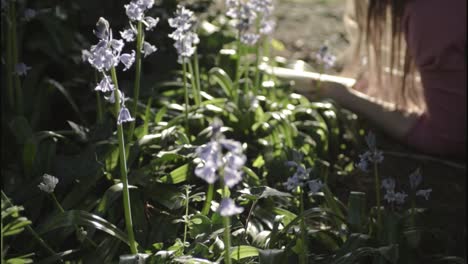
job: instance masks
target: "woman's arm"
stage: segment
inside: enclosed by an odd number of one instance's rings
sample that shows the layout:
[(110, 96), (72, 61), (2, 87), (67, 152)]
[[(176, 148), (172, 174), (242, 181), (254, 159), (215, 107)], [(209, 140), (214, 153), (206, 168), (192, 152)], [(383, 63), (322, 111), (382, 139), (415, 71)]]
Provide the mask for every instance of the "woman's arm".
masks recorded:
[(309, 89), (309, 92), (305, 92), (301, 90), (304, 95), (309, 98), (331, 98), (344, 107), (362, 115), (381, 128), (391, 136), (400, 139), (404, 139), (408, 132), (419, 118), (419, 114), (415, 113), (411, 113), (399, 110), (392, 104), (378, 100), (341, 84), (333, 82), (322, 82), (317, 92), (312, 90), (316, 89)]

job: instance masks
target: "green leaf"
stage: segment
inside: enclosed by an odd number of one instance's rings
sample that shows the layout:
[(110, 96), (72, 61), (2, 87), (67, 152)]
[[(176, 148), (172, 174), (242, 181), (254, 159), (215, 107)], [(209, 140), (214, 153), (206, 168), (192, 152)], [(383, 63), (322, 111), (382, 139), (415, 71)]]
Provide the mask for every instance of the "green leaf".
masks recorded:
[(62, 93), (77, 115), (81, 122), (87, 126), (88, 124), (86, 120), (79, 109), (73, 98), (67, 90), (58, 82), (52, 79), (47, 79), (46, 82), (52, 86), (50, 87), (53, 87), (57, 89), (60, 93)]
[[(105, 192), (103, 196), (96, 209), (96, 213), (99, 215), (103, 215), (108, 208), (110, 208), (112, 203), (120, 196), (123, 189), (123, 183), (117, 183), (108, 188)], [(138, 187), (129, 184), (128, 188), (131, 189), (135, 189)]]
[(233, 96), (233, 83), (231, 79), (227, 73), (222, 69), (217, 67), (214, 67), (208, 72), (209, 76), (209, 78), (213, 80), (218, 84), (220, 85), (224, 92), (227, 96), (232, 98)]
[(171, 172), (170, 173), (169, 175), (161, 177), (161, 182), (163, 183), (167, 183), (176, 184), (184, 182), (187, 180), (188, 174), (189, 165), (188, 163), (179, 167)]
[(106, 220), (94, 214), (89, 213), (85, 211), (77, 210), (71, 210), (59, 214), (46, 221), (45, 225), (39, 228), (39, 233), (42, 234), (46, 233), (58, 228), (79, 226), (88, 226), (103, 231), (111, 236), (116, 238), (129, 245), (129, 242), (126, 234), (119, 229), (114, 225)]
[(235, 260), (238, 260), (250, 257), (257, 257), (259, 253), (258, 249), (254, 247), (250, 246), (243, 245), (239, 247), (238, 246), (230, 248), (232, 249), (231, 254), (231, 258)]
[(355, 192), (351, 191), (348, 202), (348, 208), (347, 221), (352, 231), (359, 232), (364, 232), (364, 226), (366, 219), (365, 213), (366, 209), (366, 194), (362, 192)]
[(259, 263), (262, 264), (280, 264), (287, 263), (286, 254), (285, 249), (259, 249)]

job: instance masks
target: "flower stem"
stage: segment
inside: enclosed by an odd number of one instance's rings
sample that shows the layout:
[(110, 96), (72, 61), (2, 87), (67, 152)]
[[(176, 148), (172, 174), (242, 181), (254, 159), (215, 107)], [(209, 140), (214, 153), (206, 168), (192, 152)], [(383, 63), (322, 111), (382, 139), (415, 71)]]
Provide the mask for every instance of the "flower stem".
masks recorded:
[[(54, 193), (52, 191), (51, 196), (52, 198), (57, 207), (61, 213), (64, 213), (65, 211), (64, 209), (58, 201)], [(84, 238), (95, 248), (97, 248), (98, 247), (96, 243), (87, 237)], [(79, 230), (79, 226), (75, 224), (74, 223), (74, 227), (78, 232)]]
[(11, 24), (8, 19), (9, 18), (4, 18), (6, 19), (2, 22), (2, 26), (6, 24), (6, 30), (2, 30), (2, 33), (6, 32), (7, 37), (3, 38), (6, 42), (6, 78), (6, 82), (8, 89), (8, 101), (11, 108), (12, 109), (14, 109), (14, 105), (15, 97), (14, 99), (13, 77), (13, 70), (14, 72), (12, 58), (11, 28)]
[(305, 217), (303, 216), (304, 210), (304, 201), (303, 197), (304, 193), (301, 187), (300, 189), (300, 203), (301, 227), (301, 239), (303, 243), (303, 249), (301, 253), (302, 253), (300, 257), (300, 263), (303, 264), (307, 264), (308, 262), (307, 258), (308, 254), (307, 252), (308, 247), (307, 238), (307, 231), (305, 221)]
[(189, 59), (187, 63), (188, 65), (189, 71), (191, 76), (191, 80), (192, 92), (196, 107), (200, 105), (199, 92), (195, 74), (194, 69), (190, 60)]
[(185, 248), (187, 234), (188, 226), (188, 221), (189, 203), (190, 198), (189, 195), (189, 189), (187, 188), (185, 188), (186, 193), (185, 195), (186, 199), (185, 203), (185, 212), (184, 225), (185, 223), (184, 229), (184, 231), (183, 244)]
[[(133, 96), (133, 103), (131, 107), (131, 113), (133, 113), (135, 120), (138, 115), (138, 106), (140, 89), (141, 75), (141, 52), (142, 48), (143, 38), (142, 22), (138, 20), (137, 29), (136, 49), (135, 70), (135, 76)], [(127, 139), (128, 143), (129, 143), (133, 140), (133, 136), (136, 122), (131, 122), (127, 131)], [(126, 153), (128, 157), (129, 152), (130, 144), (128, 144), (126, 146)]]
[(214, 188), (214, 184), (209, 184), (208, 188), (205, 202), (204, 206), (202, 210), (202, 214), (206, 216), (209, 212), (210, 206), (211, 206), (211, 202), (213, 197)]
[[(131, 253), (134, 254), (138, 253), (133, 231), (133, 226), (131, 212), (130, 196), (129, 192), (127, 174), (127, 169), (125, 151), (125, 145), (123, 132), (123, 128), (122, 124), (117, 124), (117, 132), (119, 148), (119, 153), (120, 171), (121, 181), (123, 185), (123, 202), (125, 218), (126, 227), (130, 246)], [(120, 111), (120, 96), (119, 92), (114, 92), (114, 96), (115, 103), (114, 103), (116, 114), (118, 115)], [(112, 79), (114, 84), (115, 89), (119, 90), (118, 85), (116, 71), (114, 67), (112, 67), (111, 70)]]
[(189, 100), (188, 95), (187, 78), (186, 76), (187, 72), (185, 58), (183, 58), (182, 67), (183, 65), (183, 77), (184, 91), (185, 109), (185, 131), (188, 135), (189, 130), (188, 119), (188, 114)]
[[(10, 1), (10, 18), (11, 28), (10, 26), (11, 34), (11, 48), (13, 58), (13, 62), (12, 66), (15, 67), (18, 63), (17, 37), (16, 8), (16, 1)], [(21, 85), (20, 78), (18, 74), (15, 74), (14, 79), (14, 83), (16, 94), (16, 99), (17, 113), (19, 114), (23, 114), (23, 98)]]
[[(101, 98), (99, 91), (96, 91), (97, 113), (97, 121), (98, 123), (102, 123), (103, 121), (103, 108)], [(96, 71), (94, 71), (95, 79), (96, 84), (98, 81), (98, 72)]]
[(225, 248), (224, 257), (224, 263), (227, 264), (231, 264), (231, 251), (230, 246), (231, 248), (230, 233), (230, 217), (228, 216), (224, 217), (223, 216), (224, 232), (224, 244)]
[(260, 84), (260, 74), (259, 70), (260, 58), (260, 44), (258, 43), (256, 43), (256, 54), (255, 71), (254, 87), (253, 89), (254, 95), (257, 95)]
[(241, 44), (240, 39), (240, 31), (237, 40), (237, 59), (236, 64), (235, 79), (233, 92), (232, 94), (235, 104), (238, 105), (238, 94), (240, 86), (239, 85), (240, 77), (241, 71), (240, 73), (241, 67), (242, 48)]
[(377, 233), (378, 235), (381, 230), (382, 222), (381, 216), (381, 212), (380, 193), (380, 179), (378, 173), (378, 169), (377, 162), (374, 162), (374, 169), (375, 185), (376, 195), (377, 213)]
[(410, 196), (412, 196), (411, 203), (411, 226), (414, 227), (415, 227), (415, 206), (416, 208), (415, 203), (415, 197), (414, 193)]
[(197, 93), (199, 104), (202, 102), (201, 91), (200, 73), (199, 68), (199, 64), (198, 53), (199, 52), (195, 51), (194, 56), (194, 64), (195, 74), (195, 78), (197, 85)]

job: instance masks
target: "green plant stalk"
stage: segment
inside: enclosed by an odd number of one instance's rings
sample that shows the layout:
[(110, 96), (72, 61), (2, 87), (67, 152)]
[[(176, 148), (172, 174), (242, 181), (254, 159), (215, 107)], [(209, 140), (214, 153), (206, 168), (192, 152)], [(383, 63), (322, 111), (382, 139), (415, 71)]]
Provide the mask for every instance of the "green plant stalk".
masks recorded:
[(201, 91), (200, 72), (199, 69), (199, 62), (197, 49), (194, 54), (194, 64), (195, 74), (195, 78), (197, 85), (197, 94), (199, 103), (201, 103), (202, 102)]
[[(26, 225), (26, 228), (30, 233), (39, 243), (42, 247), (48, 251), (51, 255), (55, 255), (56, 253), (42, 238), (38, 235), (30, 225)], [(1, 192), (2, 196), (9, 205), (9, 206), (13, 206), (13, 205), (10, 200), (2, 190)], [(3, 262), (3, 233), (1, 234), (2, 244), (2, 251), (0, 252), (2, 257), (2, 264)], [(3, 219), (2, 221), (2, 227), (3, 225)]]
[[(138, 20), (137, 29), (136, 51), (135, 68), (135, 76), (133, 96), (133, 102), (131, 110), (131, 113), (133, 113), (135, 120), (138, 115), (138, 106), (140, 89), (141, 77), (141, 53), (143, 41), (143, 35), (142, 22)], [(127, 131), (127, 140), (129, 144), (126, 145), (126, 151), (127, 157), (129, 156), (130, 142), (132, 142), (136, 122), (131, 122)]]
[[(254, 86), (253, 91), (254, 95), (257, 95), (258, 89), (259, 84), (260, 86), (260, 75), (259, 71), (260, 55), (260, 38), (255, 45), (255, 52), (256, 58), (255, 65)], [(260, 17), (257, 17), (256, 22), (256, 34), (260, 34), (259, 30), (260, 26)]]
[[(245, 229), (243, 237), (243, 241), (244, 243), (247, 239), (247, 231), (249, 222), (253, 211), (258, 201), (257, 199), (252, 202), (252, 205), (249, 211), (249, 213), (247, 217), (245, 225)], [(237, 254), (238, 252), (237, 258), (240, 259), (240, 248), (241, 244), (239, 242), (238, 250)]]
[(238, 36), (237, 41), (236, 41), (238, 57), (236, 63), (236, 69), (235, 76), (234, 89), (232, 94), (233, 98), (235, 104), (238, 105), (238, 92), (240, 87), (239, 85), (240, 77), (241, 71), (240, 73), (241, 66), (242, 48), (240, 40), (240, 33), (239, 31)]
[(186, 192), (185, 210), (184, 227), (184, 231), (183, 244), (185, 248), (187, 234), (188, 226), (188, 218), (189, 202), (190, 198), (189, 196), (189, 192), (188, 188), (185, 188)]
[(188, 112), (189, 102), (188, 93), (187, 80), (186, 73), (187, 75), (186, 63), (184, 58), (182, 63), (183, 69), (183, 77), (184, 91), (185, 109), (185, 131), (188, 135), (189, 130), (188, 119)]
[[(127, 169), (125, 153), (125, 144), (124, 139), (123, 128), (122, 124), (117, 124), (117, 132), (119, 148), (119, 155), (120, 169), (121, 179), (123, 186), (123, 203), (125, 218), (126, 228), (130, 245), (130, 249), (132, 254), (137, 254), (138, 252), (136, 244), (133, 230), (133, 226), (131, 212), (131, 207), (129, 190), (128, 185), (127, 173)], [(116, 91), (114, 95), (115, 104), (114, 102), (115, 110), (116, 114), (118, 115), (120, 111), (120, 94)], [(117, 77), (115, 67), (111, 67), (111, 74), (115, 89), (119, 90), (118, 86)]]
[(188, 60), (188, 66), (191, 77), (190, 82), (191, 80), (192, 92), (196, 107), (200, 105), (199, 92), (198, 88), (195, 74), (194, 69), (190, 60)]
[[(97, 109), (97, 121), (98, 123), (102, 123), (103, 121), (103, 108), (101, 99), (101, 95), (100, 95), (99, 91), (96, 91), (96, 95)], [(97, 71), (94, 71), (95, 79), (96, 84), (98, 81), (98, 75)]]
[(381, 197), (380, 190), (380, 179), (378, 173), (378, 169), (377, 162), (374, 162), (374, 170), (375, 184), (376, 194), (377, 214), (377, 233), (378, 235), (381, 230), (382, 224), (381, 212), (381, 208), (380, 197)]
[(415, 196), (413, 192), (411, 196), (412, 197), (411, 202), (411, 226), (414, 227), (415, 227), (415, 209), (416, 205), (415, 204)]
[(300, 206), (301, 224), (300, 222), (301, 230), (301, 239), (303, 243), (303, 249), (301, 253), (302, 253), (300, 257), (300, 262), (301, 264), (305, 264), (309, 263), (307, 258), (308, 254), (307, 232), (305, 221), (305, 218), (303, 214), (304, 212), (304, 198), (303, 200), (304, 193), (301, 187), (300, 189)]
[(15, 105), (14, 106), (15, 97), (14, 99), (13, 77), (12, 49), (11, 36), (11, 23), (6, 20), (6, 23), (2, 23), (2, 26), (6, 24), (6, 30), (1, 33), (6, 32), (7, 37), (5, 38), (6, 46), (6, 82), (8, 89), (8, 99), (11, 109), (14, 109)]
[[(13, 58), (13, 62), (12, 66), (15, 67), (18, 63), (17, 37), (16, 16), (16, 7), (15, 5), (16, 1), (10, 1), (10, 16), (11, 28), (10, 26), (11, 34), (10, 33), (11, 40), (12, 54)], [(22, 113), (23, 115), (23, 98), (21, 84), (19, 76), (15, 73), (14, 79), (14, 83), (16, 94), (16, 101), (17, 113), (21, 115)]]
[(202, 210), (202, 214), (206, 216), (208, 214), (210, 209), (211, 203), (213, 196), (214, 188), (214, 184), (209, 184), (208, 188), (205, 202)]
[[(57, 207), (61, 213), (64, 213), (65, 211), (64, 209), (58, 201), (54, 193), (52, 191), (51, 196), (52, 198)], [(95, 248), (97, 248), (98, 247), (96, 243), (87, 237), (84, 238)], [(74, 227), (77, 230), (75, 231), (79, 231), (79, 226), (75, 224)]]
[[(225, 246), (224, 255), (224, 264), (231, 264), (231, 244), (230, 223), (230, 217), (228, 216), (223, 216), (224, 234), (224, 248)], [(228, 192), (228, 187), (224, 185), (224, 172), (222, 169), (220, 173), (221, 178), (220, 180), (222, 191), (222, 198), (227, 198), (229, 197)]]

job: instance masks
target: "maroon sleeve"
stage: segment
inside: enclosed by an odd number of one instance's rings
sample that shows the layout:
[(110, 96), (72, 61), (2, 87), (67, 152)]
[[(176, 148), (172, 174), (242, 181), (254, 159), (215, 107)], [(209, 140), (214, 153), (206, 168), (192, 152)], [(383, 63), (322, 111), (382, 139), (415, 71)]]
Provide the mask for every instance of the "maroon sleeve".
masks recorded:
[(420, 73), (427, 109), (409, 132), (406, 138), (407, 143), (419, 150), (431, 154), (458, 156), (466, 156), (465, 146), (466, 142), (466, 88), (466, 0), (415, 0), (408, 5), (405, 18), (405, 35), (409, 51)]

